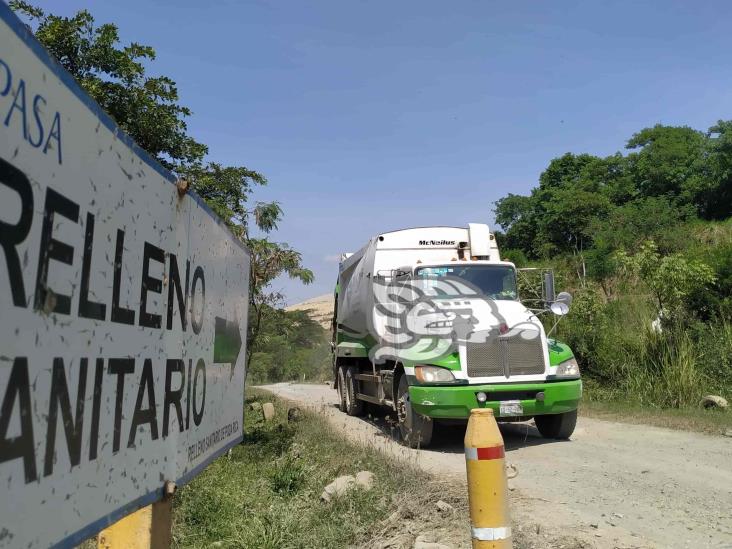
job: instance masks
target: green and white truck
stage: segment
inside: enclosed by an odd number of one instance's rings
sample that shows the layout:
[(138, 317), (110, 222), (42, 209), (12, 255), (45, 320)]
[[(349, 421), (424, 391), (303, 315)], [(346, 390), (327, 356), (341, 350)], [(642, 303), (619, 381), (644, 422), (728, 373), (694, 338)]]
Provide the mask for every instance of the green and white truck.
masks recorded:
[(498, 421), (526, 421), (533, 418), (540, 433), (547, 438), (568, 439), (574, 430), (582, 388), (579, 367), (570, 347), (548, 336), (538, 315), (552, 314), (560, 316), (568, 312), (572, 297), (564, 292), (554, 297), (552, 272), (543, 272), (542, 296), (538, 307), (530, 308), (519, 299), (515, 264), (501, 260), (494, 234), (486, 224), (471, 224), (467, 227), (426, 227), (405, 229), (377, 235), (355, 254), (342, 254), (335, 294), (332, 343), (335, 386), (339, 393), (341, 409), (350, 415), (363, 415), (367, 405), (382, 406), (394, 411), (405, 444), (424, 447), (430, 444), (435, 424), (465, 423), (473, 407), (492, 408)]

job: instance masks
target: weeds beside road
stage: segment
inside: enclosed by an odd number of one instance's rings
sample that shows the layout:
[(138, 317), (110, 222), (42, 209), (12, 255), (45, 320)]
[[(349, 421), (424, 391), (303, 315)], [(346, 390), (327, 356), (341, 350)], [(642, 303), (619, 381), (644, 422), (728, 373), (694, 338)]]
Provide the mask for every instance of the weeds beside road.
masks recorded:
[[(574, 434), (569, 442), (543, 439), (530, 422), (501, 425), (507, 461), (518, 469), (519, 475), (509, 483), (516, 489), (511, 492), (512, 526), (515, 530), (514, 548), (592, 547), (598, 549), (667, 547), (695, 549), (699, 547), (723, 547), (732, 543), (732, 523), (727, 509), (732, 509), (732, 494), (729, 490), (732, 474), (728, 467), (732, 439), (683, 430), (673, 431), (651, 426), (599, 420), (581, 416)], [(462, 449), (462, 434), (454, 428), (442, 429), (435, 446), (425, 450), (410, 450), (391, 440), (389, 426), (363, 418), (347, 416), (333, 407), (338, 400), (337, 392), (322, 384), (283, 384), (265, 387), (275, 394), (309, 408), (332, 423), (344, 437), (370, 446), (372, 440), (385, 453), (418, 465), (436, 477), (444, 479), (452, 475), (456, 485), (465, 483), (465, 461)]]
[(673, 429), (700, 432), (716, 435), (729, 435), (732, 431), (732, 411), (728, 410), (696, 408), (687, 407), (683, 408), (664, 408), (640, 405), (623, 401), (613, 400), (593, 399), (592, 388), (586, 394), (580, 405), (580, 415), (594, 418), (633, 424), (642, 424)]
[[(273, 401), (277, 412), (274, 420), (264, 423), (259, 412), (247, 410), (245, 414), (245, 442), (233, 449), (231, 456), (224, 456), (213, 463), (176, 496), (174, 516), (174, 544), (179, 547), (194, 547), (319, 548), (356, 546), (373, 547), (394, 542), (393, 547), (410, 547), (418, 534), (432, 532), (450, 537), (452, 546), (459, 547), (468, 541), (468, 525), (465, 505), (461, 496), (438, 484), (425, 473), (404, 463), (389, 459), (375, 449), (350, 443), (324, 419), (308, 412), (303, 413), (299, 421), (288, 422), (286, 405), (269, 393), (253, 391), (247, 395), (247, 403)], [(369, 492), (355, 489), (327, 504), (319, 500), (323, 488), (338, 476), (357, 473), (362, 470), (372, 471), (376, 476), (374, 487)], [(454, 507), (455, 511), (449, 516), (441, 516), (434, 504), (440, 498)]]
[[(432, 451), (417, 451), (420, 460), (398, 459), (384, 451), (398, 447), (368, 421), (343, 415), (330, 406), (327, 398), (335, 399), (335, 392), (322, 385), (284, 385), (279, 392), (313, 411), (304, 410), (300, 422), (287, 422), (288, 402), (262, 390), (247, 395), (247, 401), (274, 401), (277, 417), (266, 424), (258, 411), (245, 413), (246, 440), (227, 457), (221, 457), (176, 496), (174, 538), (177, 547), (354, 547), (411, 549), (417, 536), (423, 533), (454, 548), (469, 546), (469, 521), (467, 517), (464, 466), (459, 437)], [(511, 498), (515, 549), (559, 547), (567, 548), (653, 546), (647, 540), (682, 536), (694, 543), (708, 534), (716, 540), (728, 539), (721, 512), (730, 496), (724, 490), (725, 467), (720, 468), (728, 438), (658, 431), (655, 427), (623, 426), (581, 418), (579, 434), (570, 443), (550, 443), (518, 425), (504, 427), (508, 460), (520, 469)], [(324, 487), (337, 476), (370, 469), (377, 477), (372, 492), (354, 491), (328, 505), (319, 500)], [(587, 402), (588, 415), (617, 414), (599, 404)], [(693, 509), (695, 518), (680, 534), (675, 525)], [(441, 498), (455, 509), (443, 516), (434, 504)], [(730, 414), (700, 411), (702, 421), (712, 416), (726, 419)], [(631, 447), (629, 456), (615, 448)], [(670, 450), (683, 445), (683, 455)], [(432, 471), (432, 475), (417, 469), (417, 465)]]
[[(418, 539), (457, 549), (471, 547), (464, 470), (457, 474), (433, 475), (419, 468), (416, 462), (396, 458), (370, 443), (356, 442), (325, 417), (312, 411), (303, 411), (296, 422), (288, 422), (287, 411), (293, 404), (264, 391), (249, 390), (246, 402), (274, 402), (276, 415), (273, 421), (264, 422), (259, 411), (247, 410), (245, 414), (245, 442), (233, 449), (231, 456), (223, 456), (210, 465), (202, 474), (180, 490), (175, 499), (173, 536), (175, 547), (317, 548), (412, 549)], [(514, 549), (551, 548), (577, 549), (592, 547), (571, 536), (549, 534), (534, 521), (514, 520)], [(373, 489), (367, 492), (355, 489), (327, 504), (319, 500), (323, 488), (338, 476), (355, 473), (367, 469), (377, 475)], [(440, 509), (436, 505), (439, 500), (449, 505)]]

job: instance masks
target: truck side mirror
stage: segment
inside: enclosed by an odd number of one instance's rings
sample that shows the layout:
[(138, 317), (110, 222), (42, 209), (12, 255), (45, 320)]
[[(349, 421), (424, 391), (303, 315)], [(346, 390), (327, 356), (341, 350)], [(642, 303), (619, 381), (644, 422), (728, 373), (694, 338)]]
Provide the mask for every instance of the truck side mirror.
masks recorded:
[(566, 315), (569, 311), (573, 299), (572, 295), (567, 292), (560, 292), (556, 297), (556, 299), (551, 303), (549, 308), (555, 315), (560, 316)]
[(549, 270), (544, 272), (543, 276), (542, 285), (542, 298), (545, 304), (549, 304), (556, 301), (554, 281), (554, 275), (553, 271)]

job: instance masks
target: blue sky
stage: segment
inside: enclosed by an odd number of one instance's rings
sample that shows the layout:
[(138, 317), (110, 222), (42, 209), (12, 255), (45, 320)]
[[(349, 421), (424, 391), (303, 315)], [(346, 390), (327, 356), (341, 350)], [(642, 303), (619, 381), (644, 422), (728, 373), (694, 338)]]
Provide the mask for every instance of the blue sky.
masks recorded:
[(371, 235), (401, 227), (493, 221), (492, 203), (509, 192), (528, 193), (551, 158), (569, 151), (607, 155), (619, 150), (635, 131), (658, 122), (706, 129), (719, 118), (732, 119), (731, 2), (610, 2), (368, 1), (189, 1), (127, 0), (118, 3), (64, 0), (38, 4), (60, 15), (87, 7), (99, 21), (119, 24), (123, 40), (152, 45), (159, 54), (149, 72), (168, 75), (178, 83), (183, 103), (195, 112), (188, 122), (192, 135), (210, 146), (210, 160), (257, 169), (269, 179), (269, 186), (257, 192), (255, 199), (280, 201), (286, 215), (274, 237), (302, 251), (305, 265), (314, 270), (317, 281), (308, 287), (286, 280), (276, 282), (292, 302), (332, 291), (340, 252), (357, 250)]

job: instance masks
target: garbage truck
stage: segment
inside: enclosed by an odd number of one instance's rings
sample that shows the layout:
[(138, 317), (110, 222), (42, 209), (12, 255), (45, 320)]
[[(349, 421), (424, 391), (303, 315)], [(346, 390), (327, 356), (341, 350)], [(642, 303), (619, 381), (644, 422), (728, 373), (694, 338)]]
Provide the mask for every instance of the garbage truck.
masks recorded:
[(574, 431), (582, 388), (579, 366), (570, 347), (550, 336), (562, 316), (568, 313), (572, 296), (564, 291), (555, 296), (553, 272), (540, 270), (540, 298), (529, 300), (519, 292), (518, 276), (526, 274), (511, 262), (501, 260), (496, 238), (488, 225), (474, 223), (464, 227), (418, 227), (382, 233), (370, 239), (358, 252), (341, 254), (332, 324), (333, 376), (341, 410), (352, 416), (363, 415), (370, 406), (384, 407), (397, 422), (403, 443), (413, 447), (428, 447), (437, 426), (464, 424), (473, 408), (492, 408), (498, 421), (534, 421), (540, 434), (545, 438), (568, 439)]

